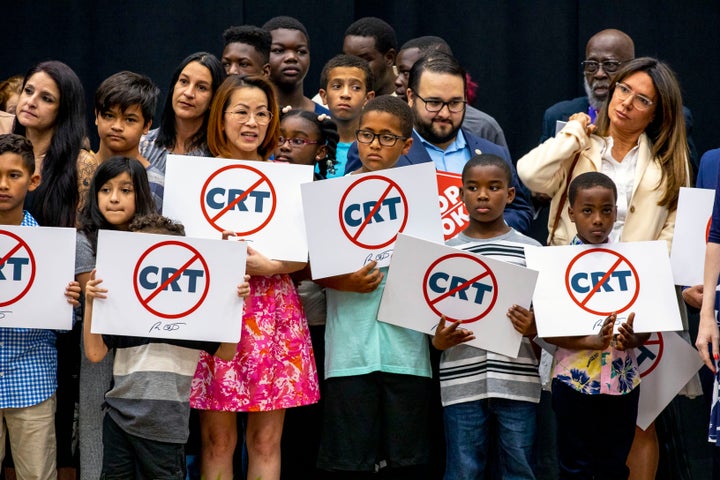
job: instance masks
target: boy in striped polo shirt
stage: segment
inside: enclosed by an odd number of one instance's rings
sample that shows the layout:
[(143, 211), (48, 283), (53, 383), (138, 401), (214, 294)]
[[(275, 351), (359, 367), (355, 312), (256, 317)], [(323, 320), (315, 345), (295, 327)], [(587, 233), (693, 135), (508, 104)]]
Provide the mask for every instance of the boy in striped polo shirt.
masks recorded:
[[(508, 312), (508, 318), (516, 330), (524, 335), (518, 357), (514, 358), (461, 344), (474, 338), (470, 331), (460, 328), (458, 323), (446, 325), (444, 318), (439, 322), (432, 344), (443, 351), (440, 362), (440, 380), (447, 448), (445, 480), (472, 478), (482, 478), (487, 465), (487, 453), (490, 425), (494, 423), (499, 454), (501, 478), (534, 479), (532, 453), (536, 427), (536, 408), (541, 392), (537, 360), (528, 336), (536, 334), (533, 313), (515, 304)], [(538, 242), (514, 230), (505, 223), (503, 213), (505, 206), (513, 201), (516, 191), (511, 185), (512, 173), (507, 162), (495, 155), (481, 154), (470, 159), (463, 168), (461, 194), (469, 215), (469, 226), (456, 237), (448, 241), (448, 245), (525, 267), (524, 245), (540, 246)]]

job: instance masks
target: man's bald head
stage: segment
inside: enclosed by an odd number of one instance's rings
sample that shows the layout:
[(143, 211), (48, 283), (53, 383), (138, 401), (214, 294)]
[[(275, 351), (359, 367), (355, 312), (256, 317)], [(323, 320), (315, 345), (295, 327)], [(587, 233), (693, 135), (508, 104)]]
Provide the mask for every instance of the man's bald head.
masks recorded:
[[(585, 87), (590, 104), (598, 110), (607, 97), (612, 75), (619, 65), (633, 59), (635, 55), (633, 40), (624, 32), (614, 29), (607, 29), (597, 33), (590, 38), (586, 46), (585, 69), (584, 73), (585, 81)], [(607, 68), (599, 64), (609, 65)]]

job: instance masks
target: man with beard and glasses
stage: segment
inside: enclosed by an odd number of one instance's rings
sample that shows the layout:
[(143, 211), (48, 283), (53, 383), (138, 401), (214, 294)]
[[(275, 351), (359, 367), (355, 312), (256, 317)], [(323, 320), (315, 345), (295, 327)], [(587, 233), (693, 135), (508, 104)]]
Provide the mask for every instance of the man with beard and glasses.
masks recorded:
[[(587, 113), (594, 124), (597, 113), (607, 98), (609, 88), (614, 74), (622, 64), (635, 58), (635, 51), (633, 39), (622, 31), (615, 29), (606, 29), (597, 33), (590, 38), (586, 45), (585, 59), (582, 63), (584, 75), (584, 88), (587, 96), (559, 102), (547, 109), (544, 113), (542, 134), (540, 143), (555, 135), (558, 121), (566, 122), (571, 115), (580, 112)], [(694, 172), (698, 172), (698, 156), (691, 134), (693, 122), (692, 115), (689, 109), (683, 107), (690, 154), (690, 159)]]
[[(460, 174), (465, 164), (472, 156), (486, 153), (496, 155), (507, 161), (513, 172), (512, 185), (516, 190), (515, 200), (506, 207), (504, 214), (506, 222), (513, 228), (523, 233), (528, 232), (532, 215), (528, 191), (521, 183), (516, 174), (508, 149), (479, 137), (462, 127), (467, 105), (465, 71), (454, 57), (440, 51), (433, 51), (416, 61), (410, 69), (408, 78), (407, 99), (414, 115), (413, 144), (408, 153), (400, 157), (395, 167), (434, 161), (437, 170)], [(355, 142), (348, 152), (348, 159), (345, 172), (350, 172), (358, 168), (357, 146)]]
[(521, 232), (527, 232), (532, 214), (528, 193), (518, 178), (512, 163), (508, 150), (475, 135), (461, 127), (465, 114), (467, 104), (465, 71), (454, 57), (440, 52), (433, 52), (415, 62), (410, 70), (408, 81), (407, 98), (414, 115), (413, 144), (409, 152), (401, 157), (396, 166), (421, 163), (433, 161), (438, 170), (456, 173), (461, 173), (465, 164), (472, 156), (482, 154), (494, 154), (508, 162), (512, 171), (512, 185), (516, 190), (515, 200), (507, 205), (504, 213), (506, 222), (512, 227)]

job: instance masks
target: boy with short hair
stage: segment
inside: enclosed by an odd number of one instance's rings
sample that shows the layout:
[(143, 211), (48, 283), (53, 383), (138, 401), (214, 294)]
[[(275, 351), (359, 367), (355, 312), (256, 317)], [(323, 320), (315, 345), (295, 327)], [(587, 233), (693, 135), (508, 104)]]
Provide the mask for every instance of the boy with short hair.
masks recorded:
[[(524, 335), (518, 357), (514, 358), (461, 344), (473, 338), (471, 331), (460, 328), (458, 322), (448, 325), (441, 319), (431, 343), (442, 352), (439, 372), (447, 450), (445, 480), (472, 478), (483, 478), (488, 459), (489, 425), (495, 424), (500, 463), (499, 467), (501, 478), (534, 479), (532, 455), (536, 426), (536, 408), (541, 392), (537, 360), (528, 336), (535, 334), (534, 315), (526, 309), (516, 305), (509, 309), (507, 316), (515, 329)], [(524, 245), (541, 246), (538, 242), (516, 231), (505, 223), (503, 213), (505, 206), (513, 201), (515, 196), (510, 165), (500, 157), (482, 153), (471, 158), (463, 168), (461, 196), (469, 214), (469, 226), (446, 244), (520, 266), (525, 266)]]
[[(605, 478), (619, 479), (628, 478), (629, 472), (626, 462), (634, 437), (638, 409), (640, 377), (635, 350), (649, 338), (650, 333), (635, 333), (633, 329), (634, 313), (629, 314), (627, 320), (619, 326), (617, 334), (613, 334), (617, 316), (614, 312), (606, 318), (597, 334), (583, 336), (545, 338), (547, 342), (558, 346), (554, 356), (552, 398), (557, 428), (557, 440), (560, 478)], [(599, 245), (608, 243), (617, 215), (617, 188), (611, 178), (599, 172), (586, 172), (573, 179), (568, 188), (568, 213), (578, 232), (570, 244), (588, 244)], [(604, 426), (598, 429), (581, 423), (591, 413), (594, 424)]]
[(328, 110), (304, 96), (304, 87), (303, 82), (310, 64), (309, 36), (305, 27), (299, 20), (288, 16), (278, 16), (267, 21), (262, 28), (270, 32), (272, 39), (270, 54), (270, 79), (276, 88), (278, 103), (281, 108), (289, 106), (295, 109), (301, 109), (318, 114), (330, 114)]
[[(327, 287), (326, 362), (326, 383), (324, 421), (318, 463), (319, 468), (335, 472), (336, 478), (371, 478), (380, 468), (394, 478), (419, 478), (422, 474), (421, 467), (429, 462), (429, 415), (431, 371), (427, 336), (422, 333), (377, 321), (387, 267), (377, 269), (374, 261), (354, 273), (327, 278), (318, 282)], [(384, 96), (369, 101), (361, 115), (358, 133), (360, 157), (364, 166), (356, 173), (390, 169), (411, 146), (412, 114), (407, 104), (394, 97)]]
[[(189, 435), (190, 395), (191, 383), (199, 360), (200, 350), (204, 350), (225, 360), (233, 359), (238, 344), (96, 334), (91, 332), (94, 300), (107, 298), (107, 290), (99, 286), (102, 280), (96, 278), (94, 269), (86, 285), (86, 295), (83, 336), (86, 357), (93, 362), (101, 362), (111, 348), (115, 350), (113, 365), (113, 386), (105, 395), (106, 410), (103, 425), (103, 478), (172, 478), (180, 480), (185, 478), (184, 445)], [(135, 217), (129, 226), (129, 231), (184, 236), (184, 226), (158, 214)], [(249, 293), (248, 276), (237, 288), (238, 295), (245, 298)]]
[(230, 26), (223, 34), (224, 46), (221, 58), (222, 64), (227, 74), (268, 76), (270, 72), (269, 59), (272, 38), (269, 32), (259, 27), (252, 25)]
[[(57, 363), (56, 334), (53, 330), (17, 328), (0, 328), (0, 468), (5, 454), (6, 431), (9, 437), (18, 478), (56, 479), (55, 394), (57, 386)], [(14, 134), (2, 134), (0, 138), (0, 225), (38, 226), (37, 222), (23, 207), (25, 196), (39, 185), (40, 177), (35, 171), (35, 161), (32, 144), (22, 136)], [(70, 304), (77, 305), (80, 291), (78, 282), (71, 282), (64, 292)]]
[(328, 174), (327, 179), (344, 175), (348, 151), (355, 139), (355, 133), (358, 128), (360, 115), (364, 106), (374, 97), (372, 73), (366, 61), (358, 57), (342, 54), (334, 57), (326, 63), (321, 73), (319, 94), (323, 102), (331, 112), (332, 117), (336, 124), (340, 138), (337, 144), (335, 174)]
[(145, 167), (150, 187), (158, 212), (162, 210), (162, 201), (164, 190), (164, 174), (140, 154), (139, 147), (141, 137), (147, 134), (152, 124), (152, 119), (160, 89), (146, 76), (123, 70), (105, 79), (98, 88), (95, 95), (95, 123), (97, 127), (100, 143), (95, 156), (99, 164), (113, 156), (121, 156), (137, 159)]

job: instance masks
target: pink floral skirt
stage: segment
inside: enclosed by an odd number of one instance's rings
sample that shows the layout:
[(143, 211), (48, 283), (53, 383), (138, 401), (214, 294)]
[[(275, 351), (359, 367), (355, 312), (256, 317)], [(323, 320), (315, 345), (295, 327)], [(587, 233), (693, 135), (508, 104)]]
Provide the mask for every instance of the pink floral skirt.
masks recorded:
[(247, 412), (269, 411), (316, 403), (319, 398), (319, 388), (316, 367), (308, 327), (296, 289), (288, 275), (252, 276), (250, 280), (251, 293), (245, 301), (241, 338), (234, 358), (228, 362), (203, 351), (192, 383), (190, 402), (193, 408), (204, 410)]

